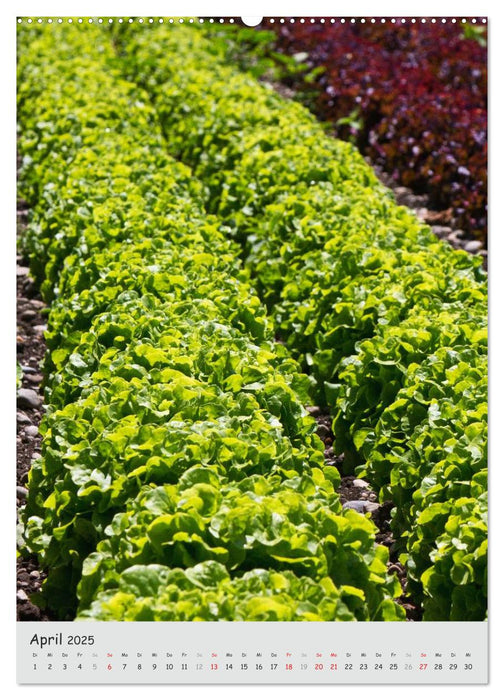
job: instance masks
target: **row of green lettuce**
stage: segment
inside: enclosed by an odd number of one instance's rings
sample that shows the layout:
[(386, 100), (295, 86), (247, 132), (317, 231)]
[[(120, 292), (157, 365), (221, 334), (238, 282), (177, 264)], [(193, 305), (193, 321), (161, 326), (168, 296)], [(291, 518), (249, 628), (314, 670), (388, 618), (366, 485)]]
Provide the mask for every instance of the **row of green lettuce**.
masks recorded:
[(481, 619), (486, 615), (487, 491), (486, 473), (487, 415), (487, 291), (481, 260), (442, 243), (406, 209), (398, 206), (353, 146), (325, 136), (322, 126), (299, 104), (287, 102), (272, 89), (228, 64), (225, 42), (212, 40), (212, 31), (190, 26), (130, 26), (116, 30), (119, 63), (125, 75), (148, 91), (162, 126), (169, 153), (189, 166), (204, 185), (206, 211), (218, 216), (231, 236), (242, 245), (246, 268), (273, 318), (277, 334), (318, 382), (318, 401), (329, 406), (334, 418), (335, 448), (345, 452), (347, 471), (355, 469), (395, 505), (392, 525), (408, 570), (411, 591), (424, 603), (425, 619)]
[(21, 515), (22, 552), (36, 556), (48, 575), (38, 600), (58, 619), (171, 620), (402, 620), (405, 612), (394, 600), (401, 592), (398, 580), (387, 572), (388, 549), (375, 543), (376, 528), (369, 518), (342, 509), (336, 489), (341, 479), (336, 469), (325, 464), (315, 424), (303, 406), (308, 397), (309, 381), (283, 346), (275, 342), (272, 325), (241, 266), (239, 245), (231, 241), (218, 219), (203, 210), (208, 189), (192, 177), (189, 169), (168, 157), (154, 109), (139, 86), (120, 78), (110, 34), (100, 26), (54, 25), (19, 30), (18, 88), (19, 148), (22, 159), (20, 191), (30, 206), (30, 220), (24, 242), (31, 268), (49, 305), (42, 452), (30, 470), (27, 503)]

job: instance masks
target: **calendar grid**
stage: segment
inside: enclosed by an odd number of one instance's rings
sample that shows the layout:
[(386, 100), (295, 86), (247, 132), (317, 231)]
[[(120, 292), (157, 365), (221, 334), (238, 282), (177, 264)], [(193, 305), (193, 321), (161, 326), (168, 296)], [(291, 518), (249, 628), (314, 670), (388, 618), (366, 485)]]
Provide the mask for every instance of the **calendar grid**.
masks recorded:
[(18, 682), (22, 684), (93, 683), (324, 683), (446, 683), (482, 684), (488, 682), (487, 657), (487, 622), (429, 623), (410, 625), (387, 623), (270, 623), (245, 622), (67, 623), (27, 623), (18, 623)]

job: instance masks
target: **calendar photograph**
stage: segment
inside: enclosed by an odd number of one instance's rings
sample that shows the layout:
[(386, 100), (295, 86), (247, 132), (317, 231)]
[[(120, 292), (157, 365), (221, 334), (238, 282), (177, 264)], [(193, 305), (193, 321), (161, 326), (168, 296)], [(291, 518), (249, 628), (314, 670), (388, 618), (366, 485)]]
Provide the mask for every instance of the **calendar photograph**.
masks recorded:
[[(220, 628), (199, 623), (245, 623), (264, 635), (284, 634), (275, 663), (226, 660), (234, 682), (289, 682), (288, 670), (311, 683), (388, 682), (396, 669), (405, 683), (426, 669), (430, 682), (484, 682), (486, 654), (476, 675), (469, 642), (487, 630), (487, 323), (487, 17), (24, 17), (17, 17), (17, 627), (31, 656), (26, 682), (66, 682), (64, 677), (38, 681), (34, 671), (78, 628), (80, 652), (95, 652), (96, 629), (125, 629), (130, 638), (152, 623), (177, 623), (188, 639)], [(341, 651), (323, 659), (283, 650), (286, 638), (345, 622), (352, 631), (394, 623), (394, 634), (427, 634), (429, 623), (461, 623), (460, 658), (420, 658), (420, 651), (386, 661), (386, 682), (375, 654), (355, 682)], [(150, 681), (120, 680), (120, 665), (109, 659), (110, 682), (173, 682), (157, 648)], [(200, 670), (224, 674), (226, 665), (201, 653)], [(192, 668), (190, 654), (179, 671)]]

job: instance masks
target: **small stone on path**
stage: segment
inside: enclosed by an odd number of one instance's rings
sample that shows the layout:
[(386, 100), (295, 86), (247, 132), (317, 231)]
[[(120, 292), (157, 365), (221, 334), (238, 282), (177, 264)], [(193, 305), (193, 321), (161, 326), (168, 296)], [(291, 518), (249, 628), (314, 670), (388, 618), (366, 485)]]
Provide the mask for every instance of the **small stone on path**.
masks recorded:
[(23, 425), (27, 425), (31, 424), (31, 422), (30, 418), (23, 413), (19, 411), (16, 415), (16, 419), (18, 424)]
[(356, 478), (353, 482), (353, 486), (357, 488), (361, 488), (368, 489), (370, 484), (362, 479)]
[(30, 389), (20, 388), (17, 393), (17, 405), (21, 408), (39, 408), (42, 404), (42, 398), (34, 390)]
[(467, 252), (473, 253), (477, 253), (483, 246), (483, 245), (480, 241), (476, 240), (471, 240), (466, 243), (464, 247)]
[(32, 374), (26, 377), (28, 382), (34, 384), (38, 384), (42, 382), (44, 377), (40, 374)]
[(27, 309), (22, 312), (20, 316), (22, 320), (31, 320), (35, 318), (37, 314), (37, 312), (33, 309)]
[(368, 501), (349, 501), (343, 504), (343, 509), (351, 509), (357, 511), (355, 512), (363, 513), (376, 511), (380, 507), (379, 504)]

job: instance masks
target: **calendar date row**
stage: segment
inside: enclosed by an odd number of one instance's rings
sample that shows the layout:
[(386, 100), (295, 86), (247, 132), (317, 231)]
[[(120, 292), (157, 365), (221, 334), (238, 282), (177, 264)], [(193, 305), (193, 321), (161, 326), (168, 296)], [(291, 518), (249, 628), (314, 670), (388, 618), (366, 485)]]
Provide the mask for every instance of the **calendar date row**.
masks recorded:
[(220, 671), (267, 671), (271, 672), (280, 671), (343, 671), (347, 672), (356, 671), (360, 672), (373, 671), (461, 671), (473, 671), (473, 663), (455, 663), (357, 663), (298, 663), (288, 662), (283, 664), (279, 663), (190, 663), (107, 663), (103, 666), (97, 663), (86, 664), (81, 662), (77, 664), (50, 662), (35, 662), (32, 670), (63, 671), (71, 670), (86, 671), (96, 671), (104, 668), (108, 671), (209, 671), (213, 672)]

